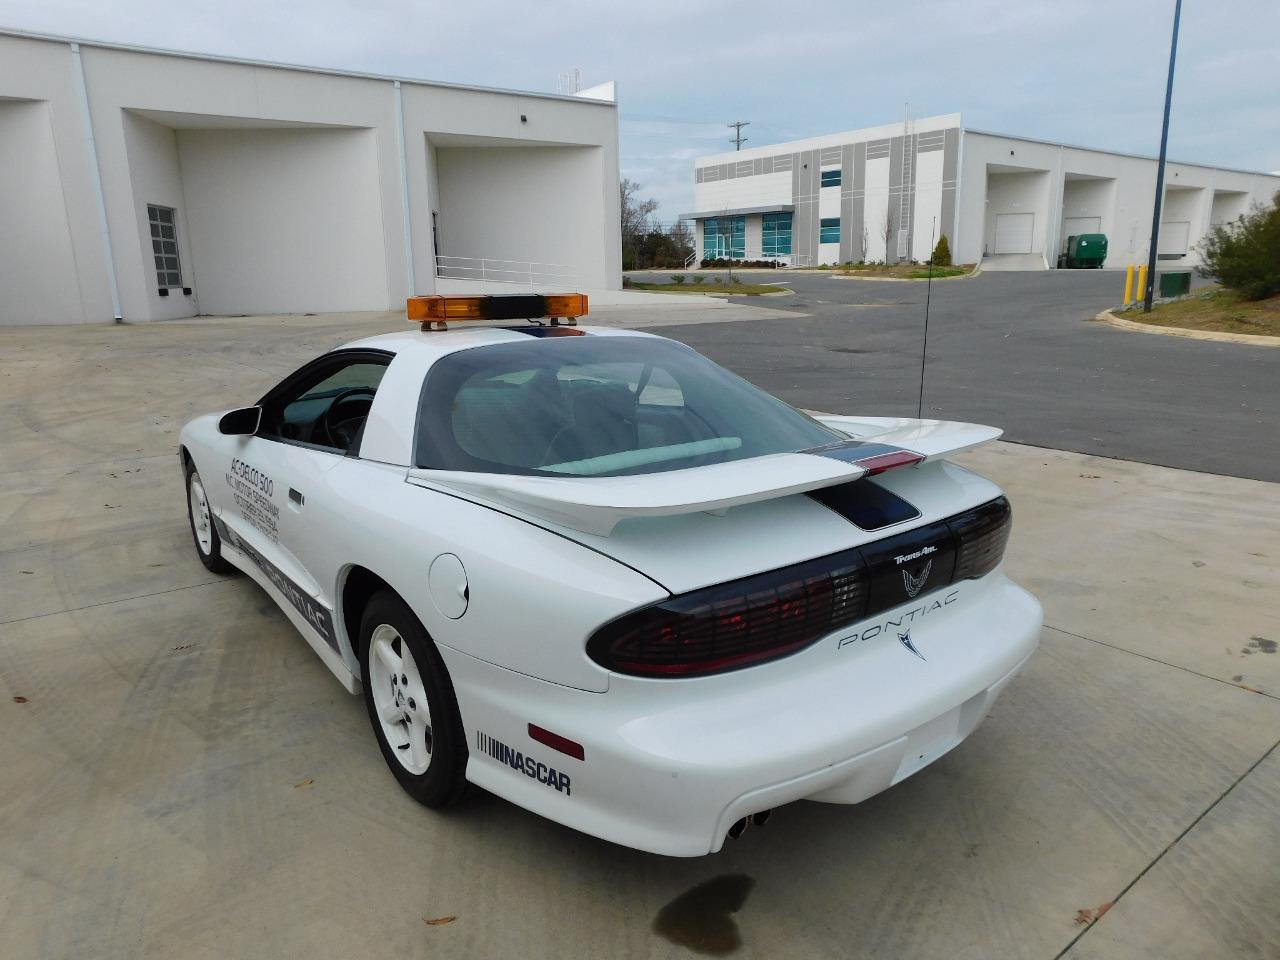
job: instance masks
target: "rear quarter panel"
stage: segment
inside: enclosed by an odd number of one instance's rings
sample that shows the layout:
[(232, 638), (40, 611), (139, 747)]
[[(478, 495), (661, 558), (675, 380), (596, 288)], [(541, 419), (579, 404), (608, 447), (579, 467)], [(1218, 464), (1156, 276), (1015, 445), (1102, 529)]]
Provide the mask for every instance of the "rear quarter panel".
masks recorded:
[[(599, 625), (633, 608), (663, 599), (668, 593), (645, 576), (593, 550), (527, 522), (465, 500), (405, 483), (406, 468), (351, 458), (315, 480), (319, 487), (307, 495), (312, 521), (333, 532), (331, 540), (312, 561), (317, 579), (331, 588), (342, 622), (341, 597), (345, 579), (355, 564), (367, 568), (383, 579), (409, 604), (437, 643), (523, 674), (576, 688), (602, 692), (608, 688), (609, 674), (586, 657), (585, 640)], [(427, 579), (432, 560), (444, 553), (456, 554), (466, 570), (469, 592), (467, 611), (457, 620), (445, 616), (435, 604)]]

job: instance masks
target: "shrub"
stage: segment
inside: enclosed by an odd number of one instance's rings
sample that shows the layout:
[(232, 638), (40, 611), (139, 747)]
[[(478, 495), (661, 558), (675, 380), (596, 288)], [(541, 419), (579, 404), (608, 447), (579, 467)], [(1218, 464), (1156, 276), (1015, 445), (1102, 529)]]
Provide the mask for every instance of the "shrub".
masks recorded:
[(673, 274), (670, 278), (672, 282), (678, 285), (684, 284), (686, 280), (686, 276), (682, 274)]
[(720, 258), (704, 258), (700, 263), (701, 268), (716, 269), (736, 268), (740, 269), (753, 268), (767, 268), (774, 269), (782, 267), (780, 260), (744, 260)]
[(934, 265), (943, 266), (951, 266), (951, 254), (947, 237), (944, 233), (939, 238), (933, 252), (932, 261)]
[(692, 283), (696, 285), (704, 283), (707, 279), (705, 275), (695, 275), (691, 277)]
[(1277, 192), (1270, 207), (1255, 206), (1253, 210), (1232, 223), (1213, 227), (1210, 233), (1199, 245), (1203, 263), (1198, 269), (1202, 276), (1213, 278), (1226, 287), (1238, 291), (1246, 300), (1260, 300), (1280, 292), (1280, 192)]

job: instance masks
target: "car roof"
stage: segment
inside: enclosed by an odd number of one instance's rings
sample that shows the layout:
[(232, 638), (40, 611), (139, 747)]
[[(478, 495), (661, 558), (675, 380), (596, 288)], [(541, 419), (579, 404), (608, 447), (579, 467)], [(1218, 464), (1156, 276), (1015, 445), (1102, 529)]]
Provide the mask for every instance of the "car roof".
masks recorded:
[[(342, 345), (338, 350), (362, 349), (378, 349), (398, 354), (407, 353), (415, 354), (428, 361), (453, 352), (491, 344), (525, 342), (544, 336), (549, 327), (531, 325), (527, 327), (486, 325), (482, 326), (461, 324), (447, 330), (426, 332), (412, 329), (363, 338)], [(653, 338), (657, 335), (640, 331), (590, 325), (564, 328), (576, 329), (584, 335), (612, 337), (644, 337)]]

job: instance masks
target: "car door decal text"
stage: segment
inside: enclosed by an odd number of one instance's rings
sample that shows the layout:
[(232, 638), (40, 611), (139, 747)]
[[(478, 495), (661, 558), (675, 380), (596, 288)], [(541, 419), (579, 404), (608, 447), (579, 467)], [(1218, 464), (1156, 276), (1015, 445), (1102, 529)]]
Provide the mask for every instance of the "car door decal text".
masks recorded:
[(287, 576), (273, 563), (237, 534), (219, 518), (215, 518), (215, 524), (222, 541), (247, 557), (258, 567), (285, 598), (321, 636), (329, 646), (338, 651), (339, 647), (331, 612)]
[(274, 482), (270, 476), (241, 460), (233, 459), (225, 478), (241, 514), (245, 520), (273, 542), (278, 542), (279, 506), (273, 502), (274, 492)]

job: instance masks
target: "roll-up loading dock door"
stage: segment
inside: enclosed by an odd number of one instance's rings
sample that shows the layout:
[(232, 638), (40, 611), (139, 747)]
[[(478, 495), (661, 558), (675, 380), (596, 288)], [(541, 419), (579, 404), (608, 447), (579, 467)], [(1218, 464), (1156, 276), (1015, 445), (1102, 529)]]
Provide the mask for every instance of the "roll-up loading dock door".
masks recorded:
[(1034, 229), (1034, 213), (1021, 213), (1000, 214), (996, 215), (994, 254), (1031, 254)]

